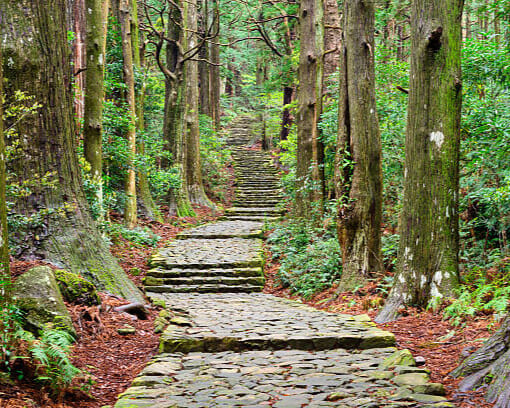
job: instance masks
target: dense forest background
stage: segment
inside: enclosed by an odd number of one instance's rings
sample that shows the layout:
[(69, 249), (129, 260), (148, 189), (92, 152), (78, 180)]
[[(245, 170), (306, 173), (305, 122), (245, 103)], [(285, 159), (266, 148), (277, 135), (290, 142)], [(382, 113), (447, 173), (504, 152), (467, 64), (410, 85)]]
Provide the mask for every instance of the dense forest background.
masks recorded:
[[(268, 253), (278, 267), (277, 283), (306, 299), (326, 290), (367, 294), (367, 309), (381, 309), (380, 322), (394, 319), (408, 306), (437, 311), (458, 327), (481, 315), (490, 315), (496, 326), (503, 322), (510, 305), (510, 125), (510, 2), (506, 0), (456, 0), (426, 2), (401, 0), (355, 1), (191, 0), (180, 2), (169, 0), (58, 0), (53, 8), (41, 1), (12, 3), (0, 0), (3, 36), (3, 130), (0, 194), (5, 193), (2, 221), (4, 272), (2, 278), (3, 328), (12, 334), (9, 262), (44, 261), (77, 273), (101, 289), (133, 301), (143, 301), (143, 295), (108, 249), (119, 240), (154, 248), (162, 238), (149, 227), (151, 223), (178, 222), (206, 211), (219, 215), (232, 201), (231, 157), (225, 131), (238, 116), (257, 115), (253, 144), (272, 153), (281, 172), (287, 216), (282, 223), (268, 225)], [(488, 344), (490, 357), (476, 355), (459, 369), (458, 375), (475, 374), (479, 368), (492, 367), (489, 400), (509, 400), (505, 364), (509, 361), (507, 320)], [(417, 22), (420, 17), (432, 24), (424, 53)], [(439, 148), (420, 156), (419, 131)], [(487, 380), (487, 370), (475, 383)], [(13, 337), (5, 333), (6, 345)]]

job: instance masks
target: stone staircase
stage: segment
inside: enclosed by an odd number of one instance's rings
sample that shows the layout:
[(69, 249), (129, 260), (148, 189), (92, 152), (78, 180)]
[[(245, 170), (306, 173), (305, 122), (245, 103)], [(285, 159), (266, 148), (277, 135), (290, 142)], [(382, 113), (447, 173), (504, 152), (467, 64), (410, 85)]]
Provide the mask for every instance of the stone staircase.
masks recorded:
[(262, 233), (263, 221), (278, 219), (283, 212), (276, 207), (281, 196), (277, 172), (268, 153), (250, 149), (246, 147), (252, 140), (251, 131), (254, 121), (248, 117), (241, 117), (232, 127), (229, 142), (233, 144), (233, 156), (235, 163), (237, 185), (235, 207), (227, 209), (224, 221), (206, 225), (181, 233), (177, 240), (151, 257), (149, 263), (151, 267), (144, 280), (146, 293), (246, 293), (262, 291), (264, 285), (263, 270)]

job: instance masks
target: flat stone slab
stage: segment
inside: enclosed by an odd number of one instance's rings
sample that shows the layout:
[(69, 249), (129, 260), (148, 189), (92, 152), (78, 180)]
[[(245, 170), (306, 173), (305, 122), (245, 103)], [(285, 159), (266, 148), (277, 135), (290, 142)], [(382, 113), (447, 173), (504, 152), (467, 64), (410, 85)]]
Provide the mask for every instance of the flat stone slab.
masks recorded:
[(378, 365), (396, 349), (389, 348), (359, 351), (340, 350), (312, 352), (295, 350), (208, 353), (172, 354), (161, 354), (150, 363), (117, 402), (114, 408), (225, 407), (273, 407), (277, 408), (330, 407), (377, 408), (434, 406), (420, 403), (413, 396), (411, 388), (400, 387), (391, 382), (392, 372), (388, 371), (382, 377), (377, 370)]
[(321, 350), (338, 348), (353, 349), (364, 349), (393, 346), (395, 342), (394, 334), (378, 329), (367, 315), (358, 316), (340, 315), (317, 310), (301, 303), (260, 293), (244, 294), (227, 293), (223, 294), (168, 294), (147, 292), (152, 299), (164, 300), (169, 309), (183, 312), (192, 323), (192, 327), (183, 327), (171, 325), (167, 328), (161, 338), (160, 350), (166, 352), (206, 352), (283, 349), (288, 348), (304, 350)]
[(258, 267), (262, 266), (263, 262), (262, 240), (255, 239), (229, 238), (227, 239), (196, 239), (176, 240), (152, 256), (149, 262), (151, 267), (170, 268), (189, 268), (206, 269), (213, 268)]
[(201, 238), (215, 239), (226, 238), (261, 238), (263, 233), (262, 232), (263, 223), (259, 222), (245, 221), (222, 221), (211, 224), (209, 224), (195, 228), (182, 232), (178, 235), (178, 239)]

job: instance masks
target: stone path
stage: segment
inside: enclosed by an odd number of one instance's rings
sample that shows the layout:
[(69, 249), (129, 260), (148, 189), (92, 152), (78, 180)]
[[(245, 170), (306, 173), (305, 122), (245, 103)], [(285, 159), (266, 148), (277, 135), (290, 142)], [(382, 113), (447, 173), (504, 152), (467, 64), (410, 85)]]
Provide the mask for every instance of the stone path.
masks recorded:
[[(177, 240), (154, 255), (150, 261), (152, 268), (145, 279), (146, 293), (153, 302), (164, 307), (156, 323), (157, 330), (162, 331), (160, 351), (117, 402), (114, 408), (227, 407), (267, 407), (284, 408), (317, 407), (454, 407), (444, 399), (444, 386), (429, 382), (428, 370), (416, 366), (409, 351), (397, 351), (393, 334), (378, 329), (366, 315), (352, 316), (327, 313), (296, 302), (260, 293), (264, 283), (263, 274), (262, 231), (264, 219), (276, 219), (282, 214), (277, 206), (280, 196), (276, 171), (265, 153), (238, 147), (235, 151), (237, 186), (236, 206), (226, 213), (226, 220), (196, 228), (181, 234)], [(232, 127), (231, 146), (239, 146), (254, 143), (249, 127), (254, 121), (243, 117)]]

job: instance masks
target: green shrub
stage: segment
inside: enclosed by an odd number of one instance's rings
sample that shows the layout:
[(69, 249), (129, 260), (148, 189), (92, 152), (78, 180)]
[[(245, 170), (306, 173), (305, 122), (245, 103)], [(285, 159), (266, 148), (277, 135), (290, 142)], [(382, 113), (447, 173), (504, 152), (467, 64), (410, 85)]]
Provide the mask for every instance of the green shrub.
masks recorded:
[(322, 235), (305, 225), (291, 223), (277, 227), (268, 239), (273, 257), (279, 259), (281, 265), (277, 274), (278, 279), (284, 287), (288, 287), (294, 292), (308, 299), (319, 291), (324, 290), (332, 286), (341, 277), (341, 254), (338, 241), (333, 233), (321, 231)]

